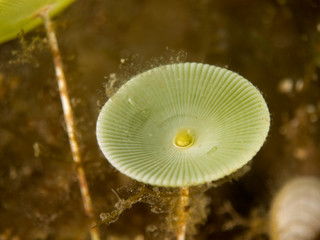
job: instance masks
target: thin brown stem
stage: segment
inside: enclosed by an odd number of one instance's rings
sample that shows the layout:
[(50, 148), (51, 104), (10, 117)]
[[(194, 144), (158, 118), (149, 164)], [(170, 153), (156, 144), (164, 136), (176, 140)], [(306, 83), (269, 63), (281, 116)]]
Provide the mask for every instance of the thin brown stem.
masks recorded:
[(189, 188), (187, 187), (182, 187), (180, 193), (180, 197), (178, 201), (177, 212), (178, 221), (177, 228), (177, 240), (185, 240), (187, 227), (188, 219), (189, 213), (188, 215), (189, 201)]
[(94, 224), (94, 217), (92, 203), (85, 174), (82, 163), (79, 145), (76, 136), (75, 128), (75, 124), (73, 114), (68, 93), (67, 85), (63, 69), (63, 65), (56, 37), (49, 14), (49, 9), (44, 9), (40, 14), (43, 20), (46, 31), (49, 44), (52, 52), (56, 75), (57, 83), (58, 81), (59, 92), (62, 104), (65, 123), (66, 124), (67, 132), (71, 149), (73, 160), (76, 166), (76, 173), (79, 185), (83, 203), (83, 206), (86, 214), (90, 220), (90, 234), (92, 240), (100, 240), (99, 234), (97, 228), (91, 228)]

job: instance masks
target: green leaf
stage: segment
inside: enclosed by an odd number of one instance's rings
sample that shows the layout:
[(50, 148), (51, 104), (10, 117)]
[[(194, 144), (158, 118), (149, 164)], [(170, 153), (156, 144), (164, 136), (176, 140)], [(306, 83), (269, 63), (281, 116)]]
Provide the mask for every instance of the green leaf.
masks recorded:
[(25, 33), (30, 31), (42, 23), (42, 19), (38, 15), (41, 10), (48, 8), (51, 17), (59, 13), (69, 5), (76, 0), (0, 0), (0, 43), (16, 38), (21, 31), (25, 32)]

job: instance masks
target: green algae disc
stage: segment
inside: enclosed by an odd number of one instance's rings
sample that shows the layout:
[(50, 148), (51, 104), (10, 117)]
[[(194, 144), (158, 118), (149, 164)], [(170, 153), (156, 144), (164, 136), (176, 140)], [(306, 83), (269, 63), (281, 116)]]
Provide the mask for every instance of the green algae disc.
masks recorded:
[(107, 101), (100, 113), (97, 123), (97, 137), (99, 145), (109, 162), (119, 171), (132, 178), (148, 184), (171, 187), (196, 185), (222, 178), (234, 172), (250, 161), (264, 143), (269, 129), (270, 119), (268, 108), (260, 92), (248, 81), (239, 75), (229, 70), (205, 64), (191, 63), (182, 63), (162, 66), (149, 70), (134, 77), (121, 87), (117, 93)]
[(61, 11), (76, 0), (0, 0), (0, 43), (16, 38), (18, 34), (22, 31), (27, 32), (40, 25), (42, 20), (37, 16), (40, 11), (45, 8), (49, 8), (50, 16), (53, 16)]

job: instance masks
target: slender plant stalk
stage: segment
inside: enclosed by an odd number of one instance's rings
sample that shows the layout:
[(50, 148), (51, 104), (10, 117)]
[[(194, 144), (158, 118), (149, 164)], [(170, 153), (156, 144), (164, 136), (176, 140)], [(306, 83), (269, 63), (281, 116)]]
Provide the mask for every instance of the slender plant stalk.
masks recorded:
[(177, 215), (179, 219), (178, 218), (177, 231), (177, 240), (185, 240), (186, 235), (187, 225), (189, 215), (188, 212), (189, 212), (187, 208), (188, 208), (189, 204), (189, 188), (187, 187), (182, 187), (180, 193), (180, 197), (177, 208)]
[(73, 160), (76, 166), (76, 173), (79, 185), (83, 203), (83, 206), (86, 214), (90, 220), (90, 234), (92, 240), (100, 240), (98, 229), (91, 227), (95, 224), (94, 221), (94, 217), (92, 203), (85, 174), (82, 163), (79, 145), (76, 136), (74, 119), (67, 88), (67, 85), (63, 69), (63, 65), (56, 37), (49, 14), (49, 9), (44, 9), (39, 15), (42, 17), (46, 31), (47, 36), (50, 47), (52, 52), (54, 63), (56, 75), (57, 83), (58, 81), (59, 92), (62, 104), (65, 122), (70, 145), (72, 154)]

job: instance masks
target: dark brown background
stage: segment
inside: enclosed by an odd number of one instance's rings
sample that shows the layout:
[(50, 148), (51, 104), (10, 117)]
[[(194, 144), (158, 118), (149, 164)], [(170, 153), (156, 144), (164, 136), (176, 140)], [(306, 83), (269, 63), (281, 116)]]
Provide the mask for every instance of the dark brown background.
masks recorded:
[[(207, 195), (211, 200), (209, 217), (204, 225), (199, 226), (199, 232), (194, 239), (269, 239), (266, 233), (269, 207), (272, 197), (285, 181), (297, 175), (320, 175), (320, 136), (319, 132), (320, 102), (320, 1), (303, 0), (261, 0), (257, 1), (247, 0), (161, 0), (78, 0), (62, 14), (55, 18), (55, 22), (76, 118), (86, 170), (97, 218), (101, 212), (113, 211), (117, 198), (111, 189), (128, 186), (118, 192), (125, 199), (134, 185), (131, 180), (111, 168), (98, 149), (95, 134), (95, 123), (100, 108), (107, 99), (104, 87), (111, 73), (116, 73), (120, 84), (128, 77), (149, 68), (154, 64), (169, 63), (178, 57), (191, 61), (202, 62), (226, 67), (244, 76), (260, 89), (268, 104), (272, 118), (270, 134), (263, 148), (252, 161), (250, 172), (238, 180), (207, 191)], [(44, 29), (40, 27), (25, 36), (27, 47), (23, 51), (19, 39), (0, 45), (0, 239), (88, 239), (86, 223), (67, 138), (64, 127), (63, 118), (50, 51), (44, 42)], [(102, 239), (164, 239), (165, 230), (160, 227), (164, 220), (164, 216), (152, 213), (148, 204), (138, 203), (131, 209), (125, 212), (115, 224), (100, 227)], [(227, 207), (227, 202), (231, 203), (236, 212), (247, 221), (248, 226), (241, 226)], [(254, 226), (261, 219), (265, 220), (261, 227)], [(125, 64), (120, 64), (120, 59), (125, 59)]]

